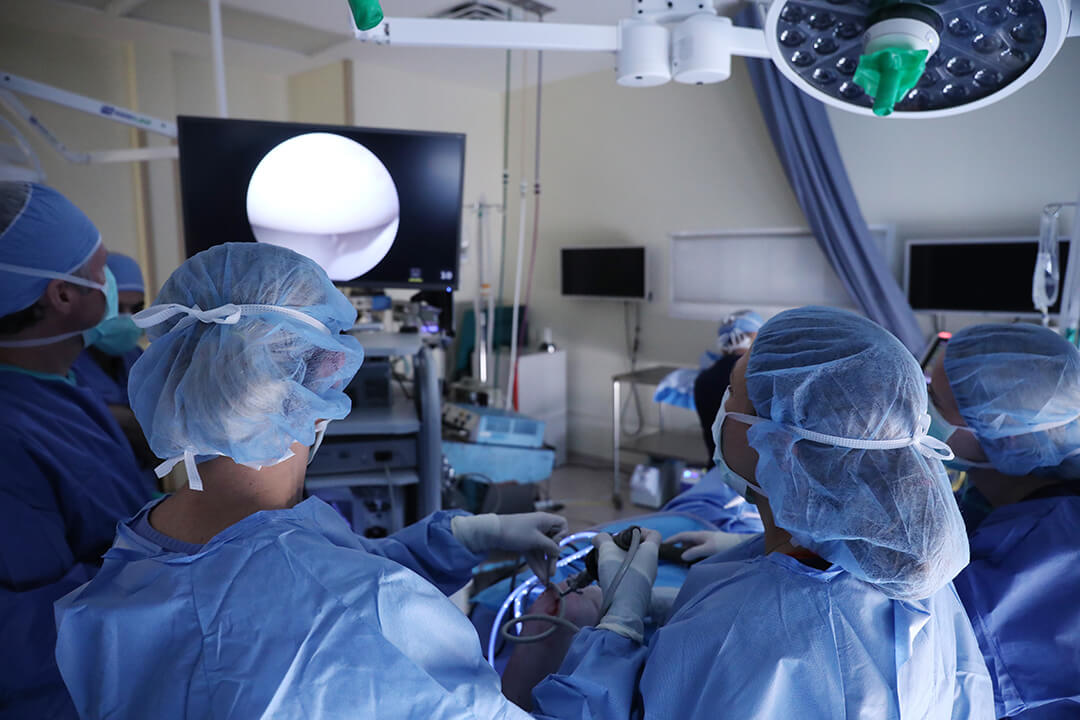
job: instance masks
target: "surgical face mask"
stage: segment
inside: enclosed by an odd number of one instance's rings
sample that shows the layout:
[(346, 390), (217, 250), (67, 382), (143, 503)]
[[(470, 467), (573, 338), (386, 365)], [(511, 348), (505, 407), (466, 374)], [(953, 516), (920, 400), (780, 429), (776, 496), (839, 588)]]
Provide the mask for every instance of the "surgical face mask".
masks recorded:
[(928, 432), (929, 435), (943, 442), (947, 443), (956, 432), (961, 429), (959, 426), (954, 425), (945, 419), (932, 400), (928, 405), (928, 412), (931, 418), (931, 422)]
[[(946, 444), (960, 430), (973, 434), (969, 427), (963, 426), (956, 426), (945, 419), (932, 400), (928, 403), (928, 411), (931, 421), (927, 434)], [(946, 466), (954, 470), (963, 471), (973, 468), (993, 468), (993, 464), (988, 462), (977, 462), (958, 456), (954, 453), (954, 457), (943, 461)]]
[[(723, 395), (720, 409), (712, 427), (712, 431), (716, 449), (713, 458), (716, 466), (722, 474), (723, 481), (737, 493), (749, 502), (754, 503), (752, 497), (746, 490), (751, 489), (762, 497), (767, 497), (766, 493), (757, 485), (748, 481), (729, 467), (724, 459), (722, 449), (722, 435), (723, 423), (729, 416), (726, 408), (730, 395), (730, 387), (728, 387)], [(736, 421), (743, 417), (740, 413), (731, 413), (730, 417)]]
[(105, 270), (105, 283), (98, 283), (74, 275), (29, 269), (7, 270), (34, 276), (47, 277), (51, 279), (61, 279), (73, 284), (98, 290), (104, 294), (106, 299), (106, 310), (101, 320), (94, 326), (85, 330), (80, 330), (47, 337), (22, 340), (12, 340), (0, 341), (0, 347), (32, 347), (53, 344), (69, 338), (82, 335), (86, 346), (92, 345), (98, 336), (97, 329), (109, 320), (117, 316), (118, 296), (115, 279), (110, 269), (106, 265)]
[(322, 443), (330, 420), (322, 420), (317, 422), (315, 426), (316, 436), (315, 442), (310, 450), (307, 465), (311, 465)]
[(142, 329), (136, 326), (130, 314), (122, 314), (107, 319), (94, 328), (93, 346), (112, 356), (121, 356), (136, 348), (143, 333)]

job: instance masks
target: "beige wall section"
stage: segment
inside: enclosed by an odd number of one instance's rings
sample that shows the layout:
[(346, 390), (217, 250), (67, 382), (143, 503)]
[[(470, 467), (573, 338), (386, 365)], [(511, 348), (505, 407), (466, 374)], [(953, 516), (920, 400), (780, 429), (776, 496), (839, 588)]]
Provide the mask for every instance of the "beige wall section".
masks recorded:
[(943, 119), (881, 121), (830, 109), (831, 123), (862, 210), (870, 222), (897, 223), (900, 238), (989, 235), (1038, 235), (1038, 215), (1046, 203), (1075, 200), (1080, 190), (1080, 136), (1077, 132), (1077, 118), (1080, 114), (1080, 39), (1070, 39), (1043, 75), (1011, 96), (979, 111)]
[[(0, 68), (46, 84), (124, 106), (128, 105), (129, 66), (125, 63), (126, 43), (47, 32), (10, 23), (0, 24)], [(136, 238), (135, 190), (130, 164), (74, 165), (63, 159), (19, 120), (14, 121), (31, 141), (42, 162), (49, 182), (84, 210), (100, 230), (107, 248), (138, 257)], [(159, 48), (149, 43), (137, 43), (134, 50), (136, 87), (139, 111), (171, 121), (179, 114), (215, 115), (211, 66), (208, 60)], [(177, 162), (158, 159), (147, 164), (145, 201), (156, 279), (162, 283), (183, 259)], [(77, 151), (129, 148), (131, 144), (127, 127), (29, 97), (23, 100), (70, 149)], [(227, 74), (230, 109), (233, 116), (279, 120), (288, 119), (287, 78), (240, 67), (229, 67)], [(172, 141), (150, 134), (149, 145), (165, 145)]]
[[(288, 120), (287, 79), (283, 76), (263, 73), (244, 67), (229, 66), (226, 70), (226, 81), (229, 115), (233, 118)], [(213, 79), (212, 63), (209, 58), (179, 53), (173, 53), (173, 87), (177, 114), (188, 115), (217, 116), (217, 111)]]
[[(502, 93), (463, 86), (426, 76), (366, 63), (356, 63), (353, 67), (355, 125), (363, 126), (466, 133), (466, 161), (464, 187), (464, 203), (474, 203), (484, 194), (488, 203), (501, 201), (502, 175)], [(455, 296), (458, 302), (470, 301), (474, 295), (476, 251), (473, 246), (462, 263), (460, 278), (460, 292)], [(463, 231), (475, 246), (476, 217), (466, 212), (463, 219)], [(499, 221), (493, 217), (489, 226), (493, 241), (498, 240)], [(499, 258), (496, 248), (494, 268), (497, 274)]]
[(351, 124), (352, 106), (352, 76), (350, 60), (343, 60), (326, 66), (290, 76), (287, 81), (287, 92), (289, 120), (297, 122), (336, 124)]
[[(623, 307), (617, 302), (563, 299), (558, 288), (559, 247), (577, 245), (632, 244), (648, 246), (654, 301), (643, 306), (640, 366), (666, 362), (691, 365), (715, 337), (716, 324), (668, 317), (668, 233), (680, 230), (803, 226), (805, 222), (789, 188), (766, 131), (743, 65), (737, 60), (730, 80), (720, 86), (690, 87), (673, 84), (648, 90), (618, 88), (609, 72), (558, 82), (544, 87), (541, 222), (529, 322), (533, 345), (546, 325), (553, 328), (556, 344), (569, 350), (569, 449), (594, 455), (611, 454), (611, 375), (628, 370)], [(523, 99), (527, 129), (526, 173), (531, 182), (535, 88), (513, 95), (512, 148), (512, 186), (521, 178), (520, 133)], [(691, 426), (697, 418), (685, 411), (664, 416)], [(650, 394), (641, 393), (647, 419), (656, 422)], [(517, 194), (511, 204), (511, 225), (517, 227)], [(717, 282), (737, 268), (716, 268)], [(516, 253), (510, 252), (508, 273)]]
[[(0, 69), (34, 80), (50, 84), (120, 105), (126, 104), (126, 78), (124, 45), (76, 37), (55, 35), (0, 22)], [(29, 140), (42, 163), (48, 182), (67, 196), (86, 213), (98, 228), (107, 247), (137, 257), (134, 200), (130, 168), (122, 164), (106, 166), (73, 165), (61, 157), (36, 133), (4, 110), (5, 116), (12, 120)], [(129, 146), (128, 129), (122, 125), (93, 119), (83, 114), (23, 95), (22, 100), (71, 151), (82, 151), (125, 148)]]

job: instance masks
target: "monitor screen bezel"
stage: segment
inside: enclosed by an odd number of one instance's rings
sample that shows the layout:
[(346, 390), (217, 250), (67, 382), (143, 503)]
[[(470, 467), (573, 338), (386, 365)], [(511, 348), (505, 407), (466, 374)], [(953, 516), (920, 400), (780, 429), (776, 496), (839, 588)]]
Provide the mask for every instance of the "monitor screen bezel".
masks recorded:
[[(1026, 271), (1034, 275), (1035, 255), (1039, 239), (1033, 236), (1010, 236), (1006, 237), (948, 238), (931, 238), (909, 239), (904, 241), (903, 260), (903, 289), (905, 301), (910, 305), (911, 301), (910, 291), (912, 247), (918, 245), (935, 245), (942, 246), (1004, 244), (1031, 244), (1033, 247), (1031, 267)], [(947, 309), (912, 308), (914, 313), (931, 315), (950, 314), (965, 314), (999, 318), (1038, 318), (1042, 315), (1033, 306), (1030, 311), (1010, 311), (945, 308)], [(1060, 236), (1057, 242), (1068, 244), (1071, 239), (1067, 236)], [(1060, 280), (1063, 288), (1065, 279), (1063, 275)], [(1057, 317), (1059, 313), (1050, 313), (1050, 317)]]
[[(628, 302), (647, 302), (651, 298), (649, 248), (645, 245), (574, 245), (559, 247), (558, 278), (558, 285), (560, 297), (575, 299)], [(641, 250), (643, 257), (643, 294), (639, 296), (588, 295), (563, 293), (563, 258), (566, 250)]]
[[(324, 132), (338, 134), (344, 131), (410, 136), (437, 136), (460, 139), (461, 149), (461, 168), (457, 186), (458, 190), (457, 205), (460, 209), (458, 217), (452, 281), (400, 282), (370, 281), (362, 277), (346, 281), (334, 281), (335, 285), (341, 287), (376, 289), (451, 290), (456, 293), (460, 288), (461, 264), (461, 240), (464, 217), (464, 188), (467, 146), (465, 133), (330, 124), (215, 117), (190, 115), (180, 115), (177, 119), (177, 147), (182, 148), (183, 127), (188, 121), (213, 122), (224, 124), (244, 124), (254, 126), (272, 126), (278, 128), (296, 128), (299, 134), (310, 132)], [(183, 159), (182, 154), (177, 163), (178, 183), (177, 188), (181, 200), (182, 236), (185, 258), (191, 258), (192, 253), (186, 228), (190, 227), (188, 202), (183, 191)]]

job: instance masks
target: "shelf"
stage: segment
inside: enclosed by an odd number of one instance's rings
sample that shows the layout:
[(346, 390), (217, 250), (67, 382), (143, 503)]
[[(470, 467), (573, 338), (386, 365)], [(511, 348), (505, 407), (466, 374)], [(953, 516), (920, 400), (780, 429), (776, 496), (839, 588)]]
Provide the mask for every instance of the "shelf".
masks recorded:
[(326, 431), (327, 436), (369, 435), (406, 435), (419, 433), (421, 425), (414, 401), (407, 398), (397, 383), (391, 383), (391, 403), (389, 407), (374, 408), (368, 407), (354, 407), (350, 415), (345, 418), (330, 423)]
[(414, 469), (405, 470), (391, 470), (388, 477), (386, 471), (379, 471), (317, 476), (309, 476), (305, 482), (306, 489), (313, 490), (340, 487), (378, 486), (385, 487), (389, 485), (396, 486), (405, 486), (419, 483), (419, 477)]
[(689, 369), (684, 366), (664, 365), (652, 367), (638, 370), (632, 373), (624, 373), (613, 376), (612, 381), (619, 383), (628, 383), (632, 381), (640, 385), (653, 386), (659, 385), (666, 376), (673, 372), (683, 369)]
[(422, 343), (422, 337), (420, 333), (406, 333), (372, 332), (349, 332), (364, 346), (365, 357), (410, 357), (419, 353)]
[(704, 466), (708, 464), (707, 451), (701, 432), (683, 431), (666, 431), (647, 434), (639, 437), (620, 438), (620, 451), (638, 452), (659, 459), (677, 459)]

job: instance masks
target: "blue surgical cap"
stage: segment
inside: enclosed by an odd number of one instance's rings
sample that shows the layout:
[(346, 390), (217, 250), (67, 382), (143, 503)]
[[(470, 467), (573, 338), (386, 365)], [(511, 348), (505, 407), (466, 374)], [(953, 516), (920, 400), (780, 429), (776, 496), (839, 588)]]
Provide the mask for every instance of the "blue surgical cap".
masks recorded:
[(24, 198), (12, 221), (0, 229), (0, 317), (17, 312), (33, 305), (44, 293), (51, 278), (24, 274), (11, 269), (15, 267), (64, 274), (75, 272), (86, 263), (101, 244), (100, 233), (86, 215), (56, 190), (40, 184), (2, 182), (0, 186), (0, 196)]
[(718, 329), (717, 336), (717, 345), (721, 352), (736, 348), (749, 346), (747, 335), (758, 332), (764, 323), (762, 317), (756, 312), (749, 310), (741, 310), (729, 316)]
[(1020, 476), (1035, 474), (1074, 479), (1080, 478), (1080, 351), (1050, 329), (1028, 324), (984, 324), (967, 328), (955, 334), (948, 343), (944, 360), (945, 372), (961, 414), (995, 468), (1006, 474)]
[(107, 265), (112, 272), (116, 281), (118, 291), (122, 292), (126, 291), (145, 292), (141, 268), (133, 258), (120, 253), (110, 252), (107, 258)]
[(364, 353), (358, 339), (341, 333), (353, 326), (357, 311), (315, 262), (286, 248), (261, 243), (231, 243), (214, 247), (190, 258), (169, 277), (147, 315), (171, 303), (207, 311), (232, 305), (266, 305), (293, 309), (324, 325), (328, 332), (298, 318), (269, 309), (245, 311), (233, 325), (226, 320), (203, 322), (183, 313), (147, 329), (150, 345), (131, 369), (128, 399), (152, 451), (161, 459), (175, 458), (189, 452), (197, 456), (224, 455), (241, 464), (273, 464), (287, 455), (291, 443), (314, 444), (316, 421), (344, 418), (352, 405), (344, 389), (361, 365)]
[(927, 405), (926, 381), (916, 360), (895, 337), (873, 322), (849, 312), (811, 306), (778, 314), (761, 328), (751, 350), (746, 375), (749, 396), (758, 416), (771, 419), (749, 427), (748, 442), (759, 454), (755, 478), (768, 497), (777, 526), (789, 532), (797, 544), (811, 550), (895, 599), (926, 599), (950, 581), (968, 563), (969, 551), (965, 529), (941, 461), (924, 455), (915, 447), (884, 450), (848, 449), (802, 439), (784, 425), (851, 439), (890, 440), (915, 437), (925, 429)]

